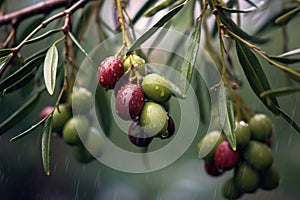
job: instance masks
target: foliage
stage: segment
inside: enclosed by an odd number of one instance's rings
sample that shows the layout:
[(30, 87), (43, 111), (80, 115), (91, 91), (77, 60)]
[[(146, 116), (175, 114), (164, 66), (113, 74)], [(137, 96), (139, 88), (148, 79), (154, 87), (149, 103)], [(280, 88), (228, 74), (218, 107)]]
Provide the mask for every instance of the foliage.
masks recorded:
[[(226, 114), (226, 125), (224, 132), (232, 147), (235, 148), (235, 132), (234, 119), (248, 119), (254, 114), (242, 100), (242, 96), (231, 86), (237, 84), (235, 71), (232, 66), (240, 66), (257, 98), (272, 112), (277, 116), (281, 116), (300, 133), (299, 125), (286, 112), (281, 109), (278, 97), (297, 93), (299, 89), (300, 72), (291, 64), (299, 64), (300, 49), (290, 50), (286, 47), (279, 55), (270, 55), (258, 46), (267, 42), (272, 42), (272, 38), (259, 37), (265, 34), (265, 27), (285, 29), (286, 24), (299, 16), (300, 6), (299, 0), (285, 5), (275, 16), (268, 17), (254, 35), (241, 28), (241, 15), (260, 15), (268, 10), (272, 1), (241, 1), (231, 0), (227, 1), (217, 0), (178, 0), (146, 1), (137, 11), (135, 15), (129, 15), (126, 10), (131, 2), (116, 0), (117, 26), (115, 30), (107, 25), (104, 18), (99, 15), (103, 5), (102, 0), (89, 1), (87, 0), (65, 1), (51, 1), (47, 4), (35, 6), (46, 15), (37, 22), (33, 23), (24, 37), (17, 37), (16, 33), (23, 20), (33, 18), (35, 14), (35, 7), (29, 7), (26, 15), (21, 10), (10, 14), (10, 19), (0, 15), (0, 26), (5, 27), (8, 31), (2, 34), (0, 57), (0, 90), (2, 94), (0, 98), (6, 98), (8, 93), (14, 93), (22, 90), (27, 91), (30, 83), (34, 88), (30, 94), (29, 100), (25, 99), (22, 105), (0, 124), (0, 135), (4, 133), (15, 125), (32, 111), (39, 99), (40, 94), (47, 89), (50, 98), (56, 99), (55, 108), (63, 101), (63, 96), (69, 96), (72, 90), (79, 60), (76, 55), (78, 49), (93, 63), (84, 47), (84, 37), (89, 26), (96, 26), (99, 37), (99, 43), (120, 30), (123, 34), (123, 44), (116, 56), (124, 55), (129, 56), (136, 51), (142, 51), (138, 48), (156, 33), (160, 32), (161, 28), (169, 26), (178, 21), (177, 15), (186, 14), (192, 22), (184, 31), (191, 36), (180, 70), (184, 79), (177, 84), (171, 83), (172, 87), (179, 97), (185, 98), (187, 85), (195, 74), (193, 70), (200, 44), (204, 47), (215, 60), (221, 74), (226, 89), (220, 93), (223, 100), (219, 106)], [(50, 146), (52, 115), (52, 111), (48, 116), (23, 132), (18, 136), (23, 136), (34, 130), (37, 126), (44, 125), (42, 141), (42, 155), (45, 172), (50, 174)], [(263, 71), (266, 64), (279, 69), (284, 74), (294, 80), (281, 88), (273, 88), (269, 81), (270, 77)], [(133, 41), (134, 35), (128, 36), (125, 31), (131, 28), (135, 29), (135, 24), (142, 18), (157, 18), (156, 23), (138, 38)], [(102, 107), (103, 112), (97, 113), (102, 119), (105, 131), (109, 132), (111, 124), (106, 106)], [(32, 56), (27, 57), (23, 50), (27, 50), (34, 44), (39, 45), (42, 50), (32, 53)], [(207, 93), (198, 91), (199, 100), (209, 101), (204, 97)], [(99, 90), (99, 94), (103, 97), (103, 105), (108, 105), (104, 92)], [(216, 28), (209, 29), (207, 22), (213, 20)], [(189, 15), (182, 12), (190, 12), (186, 7), (191, 5), (194, 12)], [(237, 56), (239, 63), (230, 62), (232, 56)], [(247, 2), (246, 9), (240, 9), (242, 2)], [(191, 84), (203, 84), (199, 78)], [(51, 12), (66, 6), (65, 10), (58, 12)], [(215, 47), (213, 43), (216, 39), (219, 45)], [(5, 9), (5, 4), (1, 1), (1, 8)], [(54, 42), (44, 45), (45, 40)], [(54, 92), (57, 87), (59, 91), (58, 95)], [(58, 77), (64, 76), (62, 83)], [(201, 13), (195, 12), (198, 7)], [(160, 15), (162, 11), (166, 11), (164, 15)], [(207, 101), (202, 103), (209, 106)], [(17, 136), (11, 140), (21, 138)], [(237, 16), (235, 21), (233, 14)], [(63, 40), (64, 44), (59, 45)], [(141, 52), (144, 56), (146, 52)]]

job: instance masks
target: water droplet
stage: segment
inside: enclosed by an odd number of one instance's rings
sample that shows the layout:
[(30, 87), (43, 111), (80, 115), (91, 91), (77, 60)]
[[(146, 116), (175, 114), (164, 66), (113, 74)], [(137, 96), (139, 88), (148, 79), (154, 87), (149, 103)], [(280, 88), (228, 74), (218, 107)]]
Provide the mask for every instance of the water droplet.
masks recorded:
[(102, 75), (100, 78), (100, 83), (104, 83), (104, 77)]
[(163, 96), (165, 95), (163, 89), (160, 95), (161, 97), (165, 97)]
[(116, 77), (118, 75), (115, 73), (113, 73), (113, 76)]
[(155, 90), (159, 90), (159, 86), (155, 86)]

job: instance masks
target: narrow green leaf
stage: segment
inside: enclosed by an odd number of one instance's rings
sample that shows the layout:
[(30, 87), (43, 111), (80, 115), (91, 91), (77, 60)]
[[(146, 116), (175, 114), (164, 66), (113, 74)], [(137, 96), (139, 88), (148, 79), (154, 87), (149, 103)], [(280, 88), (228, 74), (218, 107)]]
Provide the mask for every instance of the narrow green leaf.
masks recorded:
[(257, 11), (259, 7), (262, 7), (265, 3), (266, 5), (266, 1), (261, 1), (256, 4), (258, 5), (253, 4), (255, 5), (252, 5), (252, 7), (242, 10), (234, 9), (230, 8), (222, 7), (223, 10), (229, 13), (248, 13), (252, 12)]
[(220, 119), (225, 119), (224, 124), (221, 124), (223, 132), (224, 132), (226, 139), (229, 143), (232, 149), (235, 150), (236, 150), (236, 142), (235, 123), (234, 110), (231, 98), (227, 91), (227, 90), (223, 85), (219, 87), (218, 105), (219, 115)]
[(74, 31), (75, 29), (74, 34), (77, 38), (81, 39), (84, 34), (88, 29), (88, 28), (91, 24), (93, 19), (94, 19), (95, 15), (95, 10), (96, 12), (95, 5), (96, 7), (95, 3), (90, 3), (85, 6), (80, 13), (80, 14), (77, 20), (75, 21), (77, 21)]
[(36, 58), (41, 56), (45, 56), (47, 52), (50, 47), (43, 49), (39, 51), (38, 51), (32, 55), (27, 58), (25, 58), (24, 63), (28, 63), (32, 60), (36, 59)]
[(96, 66), (95, 64), (90, 57), (83, 47), (81, 46), (79, 42), (71, 32), (68, 32), (68, 36), (69, 35), (71, 39), (80, 50), (86, 57), (94, 66)]
[(46, 117), (44, 118), (37, 123), (33, 125), (29, 128), (26, 130), (15, 136), (8, 141), (12, 142), (15, 141), (25, 136), (30, 133), (38, 127), (45, 122), (46, 119), (49, 119)]
[(262, 44), (268, 41), (267, 39), (264, 39), (253, 36), (250, 35), (241, 29), (231, 18), (227, 17), (227, 14), (221, 10), (218, 14), (219, 14), (220, 18), (222, 23), (227, 26), (230, 30), (242, 38), (246, 40), (250, 41), (254, 43)]
[(157, 2), (159, 0), (147, 0), (140, 9), (135, 15), (132, 20), (133, 25), (140, 19), (145, 11), (151, 7), (149, 6), (151, 6)]
[(4, 67), (13, 55), (13, 53), (11, 53), (8, 55), (0, 58), (0, 70)]
[(300, 59), (298, 58), (289, 58), (277, 56), (267, 56), (270, 58), (281, 63), (286, 64), (294, 64), (300, 62)]
[(137, 48), (147, 40), (161, 27), (167, 22), (171, 19), (182, 9), (185, 4), (184, 2), (183, 4), (181, 4), (171, 10), (166, 14), (155, 24), (140, 37), (136, 40), (127, 52), (126, 54), (127, 56), (130, 54)]
[(38, 68), (41, 64), (44, 58), (44, 55), (38, 55), (37, 57), (33, 58), (28, 62), (12, 74), (0, 82), (0, 91), (2, 91), (6, 88), (8, 88), (10, 87), (21, 79), (32, 73), (33, 70)]
[(26, 24), (26, 28), (22, 29), (22, 31), (19, 31), (17, 37), (18, 35), (17, 39), (17, 43), (18, 43), (24, 40), (35, 28), (41, 24), (44, 19), (44, 16), (36, 16), (38, 17), (34, 17), (30, 18), (28, 23)]
[(170, 6), (176, 2), (178, 2), (178, 0), (164, 0), (162, 1), (161, 1), (152, 7), (147, 10), (143, 15), (143, 16), (148, 17), (150, 17), (154, 15), (161, 10), (162, 10)]
[(289, 22), (292, 18), (298, 14), (299, 11), (300, 13), (300, 6), (297, 7), (285, 13), (276, 19), (275, 22), (277, 24), (285, 24)]
[(278, 56), (281, 57), (285, 57), (297, 55), (300, 55), (300, 48), (296, 49), (295, 49), (284, 53)]
[(296, 92), (299, 92), (300, 90), (300, 88), (298, 87), (282, 87), (284, 88), (279, 88), (265, 91), (260, 94), (261, 99), (262, 98), (266, 96), (275, 96), (273, 97), (277, 96), (280, 96), (292, 94)]
[(183, 96), (185, 96), (187, 91), (188, 85), (192, 77), (193, 70), (195, 62), (199, 48), (200, 42), (201, 29), (201, 25), (202, 19), (199, 18), (197, 21), (193, 31), (191, 35), (190, 39), (186, 48), (186, 50), (183, 63), (181, 67), (181, 73), (185, 79), (185, 80), (182, 81), (182, 92)]
[(12, 51), (11, 49), (1, 49), (0, 52), (0, 58), (8, 55), (13, 52)]
[(112, 122), (112, 113), (109, 99), (107, 93), (103, 88), (98, 85), (96, 90), (95, 99), (95, 108), (97, 117), (105, 134), (108, 136), (110, 135), (111, 126)]
[(36, 72), (36, 70), (34, 70), (29, 73), (25, 75), (20, 79), (15, 82), (11, 85), (3, 90), (3, 94), (5, 95), (12, 92), (16, 91), (21, 88), (27, 85), (30, 81), (34, 79)]
[(275, 106), (279, 107), (279, 105), (276, 98), (274, 97), (266, 97), (260, 98), (260, 94), (265, 91), (271, 89), (267, 78), (257, 58), (256, 57), (249, 48), (242, 43), (238, 41), (236, 41), (236, 49), (239, 60), (240, 63), (246, 76), (249, 83), (252, 89), (255, 93), (266, 106), (275, 114), (280, 114), (276, 108), (275, 107)]
[(198, 71), (196, 71), (193, 73), (192, 84), (197, 98), (198, 106), (199, 104), (200, 117), (201, 123), (202, 121), (205, 125), (206, 124), (209, 122), (211, 115), (211, 100), (208, 88), (201, 75)]
[(21, 120), (29, 114), (33, 109), (37, 103), (39, 99), (41, 93), (44, 91), (45, 87), (42, 87), (38, 89), (31, 98), (16, 111), (12, 114), (0, 124), (0, 135), (1, 135), (14, 126)]
[[(264, 32), (265, 31), (270, 31), (270, 28), (273, 28), (282, 26), (285, 24), (276, 24), (275, 21), (277, 18), (290, 11), (298, 7), (295, 6), (294, 6), (287, 8), (283, 8), (283, 10), (280, 10), (277, 14), (273, 15), (268, 18), (268, 16), (265, 20), (264, 23), (261, 24), (257, 31), (256, 31), (254, 35), (258, 35)], [(265, 19), (265, 16), (264, 17)]]
[[(249, 0), (245, 0), (248, 4), (252, 6), (257, 7), (257, 5), (253, 2)], [(260, 1), (263, 2), (265, 1)]]
[(53, 95), (55, 87), (56, 79), (57, 68), (58, 62), (58, 52), (56, 47), (54, 43), (49, 49), (47, 52), (44, 62), (44, 67), (43, 71), (44, 73), (44, 79), (47, 90), (50, 95)]
[(55, 29), (51, 30), (43, 34), (31, 39), (26, 41), (25, 44), (31, 44), (37, 42), (46, 38), (54, 34), (63, 31), (60, 29)]
[(49, 176), (50, 174), (50, 152), (51, 154), (50, 147), (51, 142), (52, 124), (52, 116), (49, 116), (46, 120), (43, 131), (41, 145), (42, 157), (43, 167), (46, 174), (47, 175)]
[(286, 113), (281, 109), (279, 107), (275, 107), (279, 110), (277, 111), (281, 113), (279, 114), (291, 125), (292, 125), (295, 130), (300, 134), (300, 128), (298, 124)]

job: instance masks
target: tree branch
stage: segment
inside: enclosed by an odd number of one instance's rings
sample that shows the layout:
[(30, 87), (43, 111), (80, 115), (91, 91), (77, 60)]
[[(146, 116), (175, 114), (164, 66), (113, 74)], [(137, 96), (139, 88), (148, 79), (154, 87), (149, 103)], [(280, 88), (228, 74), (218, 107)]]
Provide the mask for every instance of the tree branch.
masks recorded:
[(41, 2), (33, 5), (14, 12), (1, 16), (0, 17), (0, 26), (8, 24), (16, 25), (17, 24), (23, 20), (33, 16), (34, 15), (43, 14), (47, 14), (58, 8), (66, 7), (73, 4), (76, 0), (46, 0), (48, 1)]

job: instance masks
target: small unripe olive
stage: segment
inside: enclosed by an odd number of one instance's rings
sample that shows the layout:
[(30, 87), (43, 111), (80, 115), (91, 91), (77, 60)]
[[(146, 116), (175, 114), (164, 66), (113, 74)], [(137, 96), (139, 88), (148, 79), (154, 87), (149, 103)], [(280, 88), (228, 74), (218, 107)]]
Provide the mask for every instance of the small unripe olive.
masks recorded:
[(251, 131), (251, 135), (253, 139), (259, 141), (264, 142), (272, 136), (273, 128), (272, 122), (271, 121), (266, 115), (262, 114), (256, 114), (249, 120), (249, 124)]
[(85, 116), (75, 116), (74, 117), (69, 120), (68, 120), (63, 129), (63, 138), (66, 143), (72, 145), (76, 145), (81, 143), (81, 137), (85, 139), (86, 135), (87, 136), (89, 129), (89, 123)]
[(237, 187), (235, 182), (233, 178), (231, 178), (227, 180), (224, 184), (222, 188), (222, 194), (224, 198), (229, 199), (236, 199), (242, 196), (243, 192)]
[(250, 141), (247, 147), (244, 152), (244, 157), (254, 168), (258, 170), (262, 170), (267, 168), (271, 166), (273, 162), (273, 158), (271, 150), (267, 145), (257, 141)]
[(251, 132), (250, 128), (247, 123), (243, 122), (245, 121), (239, 121), (241, 122), (236, 122), (236, 141), (238, 149), (240, 149), (246, 146), (249, 142), (251, 138)]
[(65, 124), (71, 117), (71, 113), (69, 109), (67, 108), (65, 104), (60, 104), (59, 107), (59, 112), (56, 108), (54, 112), (53, 111), (52, 125), (52, 129), (54, 132), (61, 133), (62, 130)]
[[(139, 66), (143, 66), (145, 64), (145, 60), (142, 58), (136, 55), (132, 55), (133, 57), (133, 61)], [(125, 72), (129, 70), (132, 66), (133, 63), (130, 61), (130, 56), (129, 56), (125, 59), (124, 64), (124, 68)]]
[(87, 114), (90, 110), (92, 106), (92, 102), (93, 98), (92, 93), (88, 90), (85, 88), (82, 87), (74, 89), (69, 102), (72, 106), (72, 108), (76, 113), (81, 114)]
[(168, 118), (167, 114), (162, 106), (156, 103), (152, 102), (146, 102), (144, 106), (140, 115), (140, 125), (148, 136), (151, 137), (165, 133), (167, 129), (168, 123)]
[(157, 74), (151, 73), (153, 74), (148, 74), (148, 75), (144, 77), (142, 84), (142, 88), (146, 96), (150, 99), (157, 102), (162, 103), (160, 102), (165, 102), (169, 100), (172, 94), (172, 91), (170, 86), (166, 79), (161, 76)]
[(103, 137), (99, 131), (95, 128), (90, 128), (86, 137), (83, 141), (84, 144), (86, 149), (95, 157), (101, 156), (100, 155), (101, 153), (103, 149), (102, 150), (103, 144)]
[(197, 146), (198, 150), (198, 154), (199, 158), (201, 158), (205, 160), (208, 160), (213, 161), (215, 152), (219, 144), (224, 140), (224, 136), (222, 135), (220, 131), (212, 131), (203, 137), (200, 141)]
[(279, 178), (280, 180), (279, 174), (275, 167), (273, 166), (271, 166), (271, 167), (264, 170), (260, 173), (261, 178), (260, 179), (260, 187), (265, 190), (271, 190), (276, 188), (279, 184)]
[(242, 191), (247, 193), (251, 193), (256, 191), (259, 187), (259, 183), (260, 179), (259, 174), (256, 170), (245, 164), (241, 164), (236, 170), (234, 176), (234, 180), (237, 187)]
[(81, 163), (85, 164), (90, 162), (94, 160), (95, 159), (91, 153), (87, 150), (83, 144), (78, 144), (80, 145), (73, 146), (72, 152), (75, 159), (77, 161), (80, 163)]

